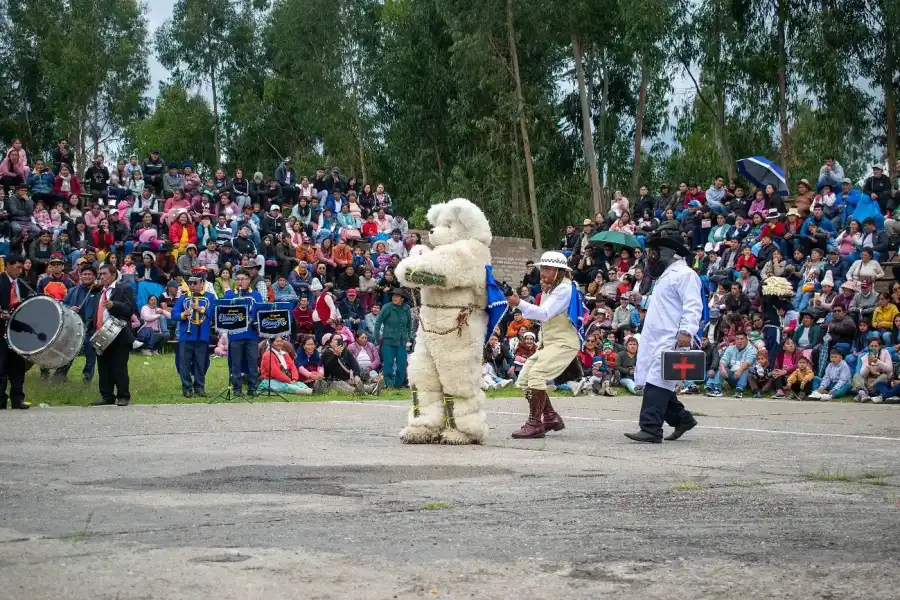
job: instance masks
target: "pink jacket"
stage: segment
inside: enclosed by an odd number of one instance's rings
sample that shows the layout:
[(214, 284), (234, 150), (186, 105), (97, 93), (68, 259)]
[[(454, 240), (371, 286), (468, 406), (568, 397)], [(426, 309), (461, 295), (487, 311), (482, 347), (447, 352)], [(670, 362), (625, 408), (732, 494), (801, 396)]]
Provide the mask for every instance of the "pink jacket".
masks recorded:
[(11, 164), (8, 158), (4, 158), (0, 164), (0, 177), (10, 177), (18, 175), (24, 180), (28, 176), (29, 170), (21, 161), (21, 152), (20, 155), (20, 161), (15, 164)]
[(354, 342), (348, 346), (348, 350), (356, 359), (361, 351), (364, 347), (371, 360), (371, 370), (378, 370), (381, 366), (379, 353), (375, 346), (370, 342), (367, 341), (365, 345), (361, 346), (356, 342)]

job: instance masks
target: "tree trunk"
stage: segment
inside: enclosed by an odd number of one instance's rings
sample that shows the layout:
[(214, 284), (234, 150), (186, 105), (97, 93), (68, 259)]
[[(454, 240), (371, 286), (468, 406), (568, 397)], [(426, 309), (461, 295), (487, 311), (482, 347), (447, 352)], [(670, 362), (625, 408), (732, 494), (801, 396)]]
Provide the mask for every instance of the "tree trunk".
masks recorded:
[(507, 0), (507, 29), (514, 79), (517, 104), (518, 119), (521, 132), (529, 192), (529, 202), (535, 248), (542, 249), (540, 226), (538, 218), (535, 181), (532, 156), (526, 120), (524, 103), (515, 37), (515, 32), (513, 22), (513, 12), (514, 0)]
[(725, 114), (725, 101), (724, 90), (717, 90), (716, 105), (716, 135), (719, 151), (730, 182), (736, 180), (736, 164), (730, 146), (725, 129), (726, 125)]
[(642, 133), (647, 101), (647, 91), (649, 80), (649, 74), (646, 56), (642, 56), (641, 63), (641, 80), (639, 94), (639, 103), (637, 109), (635, 122), (634, 153), (632, 184), (631, 186), (633, 197), (637, 197), (641, 175), (641, 155)]
[(604, 188), (607, 186), (606, 175), (609, 172), (606, 164), (607, 159), (606, 146), (606, 127), (607, 109), (609, 93), (609, 81), (607, 65), (606, 49), (604, 47), (601, 67), (602, 87), (598, 117), (597, 137), (599, 146), (598, 171), (598, 178), (601, 183), (601, 195), (600, 212), (605, 218), (610, 209), (609, 192)]
[(214, 134), (216, 157), (216, 169), (221, 165), (221, 154), (220, 131), (220, 125), (219, 108), (217, 98), (216, 71), (214, 63), (210, 65), (210, 75), (215, 127)]
[(583, 63), (583, 50), (577, 34), (573, 34), (573, 49), (580, 99), (584, 144), (584, 156), (587, 167), (591, 187), (592, 207), (592, 213), (600, 212), (600, 185), (597, 170), (597, 163), (593, 143), (593, 135), (591, 123), (589, 101), (585, 84), (585, 75)]
[(885, 49), (884, 78), (883, 83), (886, 118), (887, 140), (888, 174), (892, 180), (898, 175), (897, 154), (898, 133), (897, 122), (896, 89), (894, 83), (894, 78), (897, 70), (896, 59), (894, 52), (894, 33), (888, 19), (888, 10), (883, 12), (886, 25), (882, 33), (885, 39)]
[(789, 192), (791, 188), (790, 177), (790, 148), (787, 115), (787, 110), (786, 31), (788, 16), (787, 0), (779, 0), (777, 31), (777, 55), (779, 96), (778, 101), (780, 136), (780, 146), (781, 162), (786, 182)]

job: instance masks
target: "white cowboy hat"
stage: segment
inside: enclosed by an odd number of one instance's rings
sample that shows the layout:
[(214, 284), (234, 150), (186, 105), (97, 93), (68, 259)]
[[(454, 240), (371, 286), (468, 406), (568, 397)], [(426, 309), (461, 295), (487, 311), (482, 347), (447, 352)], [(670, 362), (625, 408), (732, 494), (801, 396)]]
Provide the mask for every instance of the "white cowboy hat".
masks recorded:
[(572, 271), (568, 264), (567, 259), (562, 253), (555, 251), (547, 251), (542, 254), (538, 265), (543, 266), (564, 269), (570, 271)]

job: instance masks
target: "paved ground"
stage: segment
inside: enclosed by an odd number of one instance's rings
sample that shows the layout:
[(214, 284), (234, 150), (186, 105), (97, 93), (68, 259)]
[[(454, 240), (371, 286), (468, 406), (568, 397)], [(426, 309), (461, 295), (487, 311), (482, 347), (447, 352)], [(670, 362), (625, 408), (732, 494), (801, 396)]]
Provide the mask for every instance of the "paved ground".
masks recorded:
[(898, 598), (900, 582), (900, 407), (695, 398), (688, 404), (700, 414), (701, 426), (682, 441), (655, 446), (633, 445), (621, 435), (633, 428), (637, 399), (570, 398), (557, 400), (569, 428), (542, 441), (512, 441), (507, 433), (522, 420), (522, 400), (490, 400), (492, 438), (486, 447), (405, 447), (395, 437), (405, 415), (399, 403), (210, 405), (51, 409), (0, 413), (0, 597), (9, 600), (191, 599), (528, 598)]

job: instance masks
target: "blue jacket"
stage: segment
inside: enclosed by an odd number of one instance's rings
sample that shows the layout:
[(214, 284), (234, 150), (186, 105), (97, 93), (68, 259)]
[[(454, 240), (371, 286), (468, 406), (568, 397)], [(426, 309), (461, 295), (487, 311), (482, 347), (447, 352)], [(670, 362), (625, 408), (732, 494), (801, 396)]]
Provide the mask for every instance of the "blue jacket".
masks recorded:
[(82, 319), (86, 326), (86, 333), (93, 331), (96, 318), (97, 296), (98, 290), (87, 288), (81, 284), (70, 289), (63, 301), (64, 305), (69, 307), (76, 311)]
[(229, 340), (250, 340), (259, 341), (259, 335), (255, 326), (258, 307), (263, 301), (259, 293), (255, 291), (243, 292), (235, 292), (229, 289), (224, 295), (223, 299), (227, 300), (241, 297), (246, 298), (250, 298), (252, 302), (248, 313), (249, 325), (247, 331), (239, 333), (229, 334)]
[(836, 230), (832, 222), (824, 216), (817, 222), (814, 216), (809, 216), (803, 224), (800, 231), (800, 235), (807, 235), (809, 224), (815, 224), (821, 230), (829, 232), (833, 239), (836, 234)]
[(848, 214), (852, 213), (859, 201), (863, 196), (862, 192), (857, 188), (853, 188), (845, 195), (839, 186), (835, 191), (836, 197), (835, 207), (844, 207), (843, 213)]
[(52, 193), (55, 182), (55, 175), (50, 171), (45, 170), (40, 175), (33, 172), (29, 174), (26, 183), (32, 193)]
[[(172, 319), (178, 323), (178, 341), (198, 341), (209, 343), (211, 326), (214, 316), (214, 309), (217, 297), (207, 291), (198, 297), (198, 301), (201, 306), (202, 312), (194, 314), (187, 319), (182, 319), (182, 313), (191, 313), (191, 294), (186, 295), (176, 300), (172, 313)], [(206, 300), (204, 308), (202, 299)]]

